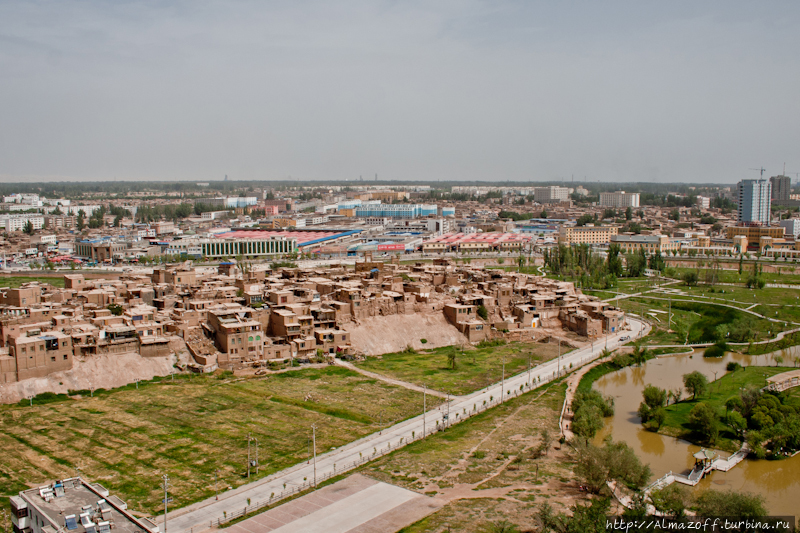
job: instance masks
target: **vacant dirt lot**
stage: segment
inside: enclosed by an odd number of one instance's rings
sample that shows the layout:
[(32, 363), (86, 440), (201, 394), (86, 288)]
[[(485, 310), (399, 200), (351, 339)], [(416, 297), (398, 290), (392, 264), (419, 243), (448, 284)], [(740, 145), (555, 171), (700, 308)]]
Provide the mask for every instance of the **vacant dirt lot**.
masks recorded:
[[(411, 345), (414, 349), (429, 348), (467, 343), (466, 338), (439, 313), (427, 315), (419, 313), (411, 315), (396, 315), (381, 317), (372, 317), (363, 324), (357, 325), (350, 324), (342, 327), (351, 333), (351, 342), (356, 350), (367, 355), (376, 355), (400, 351)], [(428, 343), (422, 343), (420, 339), (426, 339)]]
[(52, 374), (44, 378), (30, 379), (15, 383), (4, 384), (0, 389), (0, 403), (14, 403), (30, 395), (34, 396), (47, 392), (62, 394), (72, 390), (87, 390), (91, 387), (109, 389), (132, 383), (134, 379), (149, 380), (157, 376), (165, 376), (169, 375), (176, 360), (176, 356), (145, 358), (134, 352), (121, 354), (92, 356), (82, 360), (75, 359), (72, 370)]
[[(534, 528), (534, 516), (540, 503), (549, 503), (559, 512), (585, 497), (574, 480), (570, 461), (564, 450), (559, 449), (557, 423), (567, 385), (558, 383), (544, 389), (531, 392), (457, 425), (422, 442), (415, 443), (369, 465), (361, 473), (450, 501), (441, 510), (405, 529), (407, 533), (420, 532), (475, 531), (482, 523), (507, 519), (518, 525), (522, 531)], [(547, 431), (552, 439), (549, 446), (543, 447), (542, 429)]]

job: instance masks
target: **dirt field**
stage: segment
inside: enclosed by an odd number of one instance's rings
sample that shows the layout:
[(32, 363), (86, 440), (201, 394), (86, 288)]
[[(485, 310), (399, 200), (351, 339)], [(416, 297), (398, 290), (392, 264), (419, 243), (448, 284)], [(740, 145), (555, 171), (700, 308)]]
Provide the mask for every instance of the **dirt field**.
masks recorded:
[[(152, 513), (162, 509), (159, 476), (165, 472), (170, 476), (174, 506), (180, 507), (215, 494), (215, 471), (219, 469), (219, 488), (234, 487), (245, 483), (248, 433), (259, 441), (260, 477), (308, 459), (310, 426), (317, 424), (317, 451), (330, 450), (421, 411), (423, 395), (399, 387), (387, 385), (342, 368), (330, 367), (271, 375), (266, 378), (236, 380), (209, 376), (189, 376), (139, 384), (138, 390), (132, 385), (87, 397), (33, 406), (7, 406), (0, 408), (0, 494), (7, 495), (52, 479), (74, 474), (77, 466), (88, 479), (102, 483), (136, 510)], [(428, 398), (429, 407), (439, 400)]]
[[(482, 523), (507, 519), (525, 530), (534, 528), (534, 516), (539, 504), (547, 502), (559, 512), (585, 497), (574, 480), (569, 459), (558, 443), (557, 423), (566, 387), (564, 383), (557, 383), (543, 390), (538, 390), (515, 399), (421, 442), (415, 443), (369, 465), (361, 473), (450, 501), (441, 510), (405, 529), (403, 533), (462, 531), (475, 531)], [(542, 442), (541, 428), (547, 429), (554, 440), (545, 454), (539, 455), (536, 450)]]
[[(376, 355), (400, 351), (410, 345), (416, 349), (429, 348), (467, 343), (466, 338), (440, 313), (425, 315), (427, 314), (400, 315), (372, 317), (364, 323), (359, 325), (348, 324), (342, 327), (351, 333), (351, 341), (354, 348), (359, 352), (369, 355)], [(422, 343), (420, 339), (426, 339), (428, 343)]]
[(87, 390), (91, 387), (108, 389), (123, 386), (134, 381), (134, 379), (149, 380), (157, 376), (168, 376), (173, 369), (173, 365), (176, 360), (176, 356), (145, 358), (136, 353), (123, 353), (125, 354), (104, 355), (88, 357), (84, 360), (75, 359), (72, 370), (54, 373), (43, 378), (25, 380), (20, 382), (4, 384), (0, 388), (0, 403), (7, 404), (16, 402), (31, 395), (36, 395), (47, 392), (62, 394), (72, 390)]

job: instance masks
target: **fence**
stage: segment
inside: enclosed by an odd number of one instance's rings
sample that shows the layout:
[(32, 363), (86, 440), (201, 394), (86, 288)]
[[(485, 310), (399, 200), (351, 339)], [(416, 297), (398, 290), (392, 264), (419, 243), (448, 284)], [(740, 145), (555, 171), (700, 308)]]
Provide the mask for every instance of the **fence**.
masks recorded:
[[(317, 485), (337, 476), (350, 471), (364, 464), (449, 427), (481, 413), (504, 402), (511, 393), (511, 388), (506, 391), (501, 388), (501, 397), (475, 402), (472, 409), (463, 408), (453, 413), (456, 419), (444, 418), (444, 412), (437, 416), (440, 420), (435, 420), (435, 427), (422, 432), (410, 431), (410, 435), (402, 435), (394, 445), (390, 442), (380, 448), (374, 447), (374, 453), (366, 456), (361, 456), (356, 460), (339, 465), (334, 462), (334, 470), (317, 475)], [(283, 483), (283, 490), (273, 492), (270, 497), (230, 511), (224, 511), (221, 517), (191, 527), (189, 533), (198, 533), (214, 527), (219, 527), (303, 492), (314, 488), (314, 482), (305, 480), (299, 484)], [(552, 382), (569, 373), (570, 369), (563, 368), (555, 370), (549, 376), (530, 379), (522, 384), (523, 389), (513, 389), (513, 397), (518, 397), (522, 391), (528, 392)], [(373, 434), (360, 440), (348, 444), (336, 450), (337, 453), (363, 445), (377, 435)], [(597, 358), (603, 352), (599, 347), (597, 351), (581, 358), (573, 366), (575, 370), (584, 364)], [(475, 397), (489, 393), (496, 384), (480, 390), (473, 394)], [(412, 425), (420, 418), (416, 417), (399, 424)], [(507, 380), (510, 381), (525, 375), (527, 371)], [(288, 473), (284, 471), (276, 475), (284, 476)], [(564, 414), (565, 404), (562, 408), (561, 418)], [(326, 454), (319, 456), (324, 458)], [(277, 477), (272, 481), (278, 481)]]

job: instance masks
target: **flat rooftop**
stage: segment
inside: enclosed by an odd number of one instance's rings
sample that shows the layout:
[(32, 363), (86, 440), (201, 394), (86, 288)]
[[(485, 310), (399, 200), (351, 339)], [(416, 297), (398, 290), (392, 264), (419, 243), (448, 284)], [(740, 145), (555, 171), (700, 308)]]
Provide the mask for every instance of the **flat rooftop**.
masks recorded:
[[(27, 490), (20, 494), (28, 504), (36, 509), (58, 528), (62, 528), (65, 533), (101, 533), (101, 523), (108, 523), (109, 530), (112, 526), (116, 533), (145, 533), (149, 531), (158, 531), (157, 527), (151, 525), (147, 528), (138, 522), (135, 518), (124, 511), (125, 504), (116, 497), (101, 496), (107, 491), (98, 486), (97, 493), (81, 481), (73, 478), (62, 482)], [(67, 517), (74, 516), (75, 522), (67, 521)]]

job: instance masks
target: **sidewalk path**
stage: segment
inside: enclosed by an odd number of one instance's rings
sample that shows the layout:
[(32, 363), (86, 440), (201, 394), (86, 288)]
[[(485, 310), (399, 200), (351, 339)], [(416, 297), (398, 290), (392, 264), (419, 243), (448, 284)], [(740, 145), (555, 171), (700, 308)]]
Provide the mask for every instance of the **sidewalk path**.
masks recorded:
[(220, 499), (210, 498), (168, 513), (168, 532), (173, 533), (197, 533), (313, 487), (315, 478), (317, 483), (346, 472), (382, 455), (389, 453), (413, 441), (486, 410), (508, 398), (544, 385), (562, 375), (569, 366), (579, 367), (595, 360), (601, 353), (606, 339), (609, 351), (634, 340), (647, 331), (646, 324), (636, 318), (629, 317), (630, 330), (623, 333), (631, 338), (623, 343), (620, 339), (621, 331), (586, 346), (469, 395), (455, 398), (436, 409), (403, 421), (393, 426), (316, 457), (316, 464), (312, 461), (304, 462), (220, 495)]
[(365, 370), (349, 362), (337, 358), (335, 360), (335, 364), (349, 369), (368, 377), (382, 381), (386, 383), (395, 385), (422, 393), (427, 391), (427, 394), (445, 399), (450, 398), (458, 398), (435, 390), (421, 387), (412, 383), (388, 377), (384, 375)]

